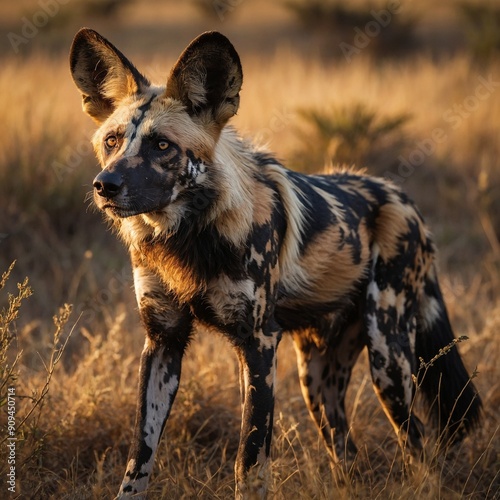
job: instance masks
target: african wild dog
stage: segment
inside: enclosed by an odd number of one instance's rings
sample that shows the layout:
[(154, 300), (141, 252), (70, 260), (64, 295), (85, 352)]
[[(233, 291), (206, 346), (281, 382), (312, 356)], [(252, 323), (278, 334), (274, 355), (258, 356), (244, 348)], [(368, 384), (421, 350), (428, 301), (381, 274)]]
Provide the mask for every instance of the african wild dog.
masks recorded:
[[(178, 388), (183, 354), (197, 325), (219, 330), (231, 341), (239, 360), (242, 401), (242, 428), (235, 470), (237, 496), (244, 496), (254, 489), (264, 496), (272, 429), (277, 348), (283, 331), (293, 335), (303, 396), (334, 462), (351, 460), (356, 452), (344, 411), (344, 400), (353, 365), (366, 345), (374, 389), (402, 444), (418, 452), (421, 448), (422, 423), (410, 411), (418, 358), (428, 360), (454, 339), (437, 279), (434, 246), (418, 210), (398, 188), (383, 180), (349, 172), (307, 176), (286, 169), (272, 156), (253, 147), (225, 125), (238, 109), (242, 75), (240, 60), (232, 44), (216, 31), (202, 34), (187, 47), (170, 73), (166, 86), (152, 85), (114, 46), (91, 29), (81, 29), (74, 39), (70, 59), (72, 76), (83, 97), (83, 108), (100, 126), (92, 141), (103, 169), (93, 182), (95, 203), (110, 219), (130, 251), (139, 311), (147, 333), (140, 367), (139, 398), (134, 436), (119, 497), (145, 492), (153, 466), (155, 451)], [(437, 360), (420, 383), (445, 438), (459, 439), (479, 421), (481, 403), (455, 348)]]

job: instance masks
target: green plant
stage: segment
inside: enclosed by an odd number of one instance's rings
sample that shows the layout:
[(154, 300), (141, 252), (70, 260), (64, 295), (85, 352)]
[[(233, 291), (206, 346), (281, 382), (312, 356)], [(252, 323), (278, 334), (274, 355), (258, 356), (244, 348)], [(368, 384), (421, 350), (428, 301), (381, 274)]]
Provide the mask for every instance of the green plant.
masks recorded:
[(223, 21), (232, 14), (242, 1), (243, 0), (191, 0), (191, 2), (198, 11), (204, 16), (212, 20), (216, 20)]
[[(322, 33), (335, 38), (338, 43), (329, 43), (329, 49), (330, 53), (337, 45), (341, 48), (344, 43), (350, 46), (349, 53), (358, 53), (366, 48), (377, 55), (393, 55), (411, 47), (413, 43), (413, 34), (417, 21), (416, 17), (406, 14), (402, 15), (399, 10), (399, 3), (392, 4), (384, 2), (350, 2), (346, 0), (283, 0), (284, 7), (291, 11), (301, 25), (308, 30)], [(345, 48), (338, 53), (346, 56)]]
[(131, 0), (80, 0), (81, 7), (84, 13), (100, 16), (108, 18), (111, 16), (116, 16), (120, 9), (121, 9), (128, 4), (131, 3)]
[(346, 2), (335, 0), (312, 0), (308, 1), (300, 0), (285, 0), (283, 3), (285, 7), (291, 11), (296, 17), (306, 28), (315, 29), (319, 27), (325, 28), (340, 27), (353, 27), (365, 24), (371, 20), (370, 12), (353, 7)]
[(388, 153), (396, 159), (405, 141), (402, 129), (409, 119), (409, 114), (397, 114), (393, 116), (383, 117), (359, 103), (349, 107), (334, 108), (330, 110), (304, 109), (299, 111), (299, 115), (305, 123), (308, 131), (301, 131), (300, 135), (303, 139), (303, 146), (296, 156), (305, 169), (308, 165), (317, 168), (325, 164), (355, 164), (359, 166), (376, 166), (382, 162), (387, 168), (386, 157)]
[(500, 50), (500, 7), (496, 5), (483, 3), (460, 2), (457, 6), (458, 11), (462, 19), (464, 24), (468, 47), (476, 57), (482, 60), (486, 59), (492, 56)]

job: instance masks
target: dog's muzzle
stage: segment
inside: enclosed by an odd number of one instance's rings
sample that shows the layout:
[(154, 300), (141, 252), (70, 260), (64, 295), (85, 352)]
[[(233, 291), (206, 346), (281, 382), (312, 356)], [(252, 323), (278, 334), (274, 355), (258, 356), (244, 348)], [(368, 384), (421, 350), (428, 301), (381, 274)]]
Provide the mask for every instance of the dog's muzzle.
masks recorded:
[(107, 199), (111, 199), (118, 195), (122, 189), (124, 184), (122, 177), (118, 173), (105, 170), (103, 170), (96, 176), (93, 182), (93, 186), (99, 196)]

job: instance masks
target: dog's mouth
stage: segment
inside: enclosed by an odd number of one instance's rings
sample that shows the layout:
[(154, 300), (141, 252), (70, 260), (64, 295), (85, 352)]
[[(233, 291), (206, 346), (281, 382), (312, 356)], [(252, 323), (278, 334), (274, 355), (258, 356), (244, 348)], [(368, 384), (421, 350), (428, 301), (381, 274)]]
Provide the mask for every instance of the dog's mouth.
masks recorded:
[(115, 218), (126, 218), (139, 215), (146, 214), (150, 214), (159, 213), (163, 207), (157, 206), (151, 208), (147, 207), (134, 207), (120, 206), (109, 202), (99, 207), (101, 210)]
[(106, 207), (105, 210), (111, 212), (111, 213), (114, 217), (121, 218), (126, 218), (140, 214), (140, 212), (135, 211), (118, 207)]
[(113, 198), (106, 198), (98, 196), (94, 196), (94, 201), (97, 207), (109, 216), (113, 218), (125, 218), (145, 214), (156, 213), (160, 212), (169, 204), (171, 197), (157, 197), (154, 199), (149, 199), (130, 197), (117, 196)]
[(126, 218), (142, 214), (156, 211), (158, 209), (151, 210), (145, 209), (141, 209), (129, 207), (122, 207), (109, 203), (108, 203), (100, 207), (100, 208), (107, 213), (109, 213), (116, 218)]

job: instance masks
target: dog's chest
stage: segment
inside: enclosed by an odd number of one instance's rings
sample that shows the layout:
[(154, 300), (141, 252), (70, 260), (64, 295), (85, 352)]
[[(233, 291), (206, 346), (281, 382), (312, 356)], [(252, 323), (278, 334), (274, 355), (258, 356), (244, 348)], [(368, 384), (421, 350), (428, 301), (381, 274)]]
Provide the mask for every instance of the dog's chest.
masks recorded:
[(232, 252), (211, 246), (185, 245), (182, 249), (171, 243), (166, 244), (161, 241), (148, 241), (141, 244), (139, 254), (142, 265), (154, 272), (160, 279), (169, 294), (175, 296), (178, 303), (190, 305), (195, 316), (203, 316), (204, 320), (210, 317), (216, 324), (225, 324), (237, 322), (243, 317), (250, 306), (255, 291), (253, 282), (246, 276), (244, 261)]
[[(211, 226), (206, 226), (200, 229), (190, 221), (183, 221), (176, 233), (168, 237), (159, 237), (151, 236), (142, 240), (137, 246), (143, 266), (153, 270), (160, 277), (167, 289), (175, 295), (181, 303), (188, 303), (196, 296), (209, 289), (217, 296), (217, 290), (226, 288), (229, 295), (234, 289), (233, 283), (244, 279), (245, 273), (242, 252), (222, 239)], [(214, 298), (214, 302), (218, 302), (218, 298)]]
[(227, 334), (232, 334), (236, 333), (247, 325), (249, 328), (253, 328), (255, 322), (256, 302), (254, 296), (254, 285), (252, 281), (247, 279), (233, 281), (229, 277), (224, 275), (212, 281), (205, 290), (193, 298), (190, 302), (191, 311), (194, 317), (205, 325), (210, 325)]

